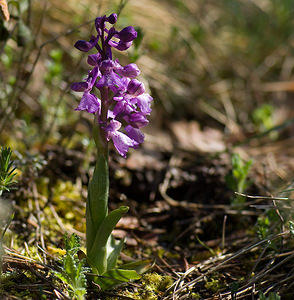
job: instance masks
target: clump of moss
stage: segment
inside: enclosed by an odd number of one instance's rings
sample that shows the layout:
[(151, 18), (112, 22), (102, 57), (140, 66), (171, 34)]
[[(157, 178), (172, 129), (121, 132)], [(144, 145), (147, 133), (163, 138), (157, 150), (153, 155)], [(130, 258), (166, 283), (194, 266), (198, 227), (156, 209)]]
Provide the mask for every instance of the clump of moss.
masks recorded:
[(142, 284), (142, 299), (150, 300), (157, 299), (157, 296), (161, 294), (167, 290), (173, 283), (173, 279), (169, 276), (163, 276), (156, 273), (149, 273), (144, 275), (143, 275), (141, 280)]
[(220, 286), (220, 283), (218, 279), (212, 278), (205, 283), (205, 288), (208, 290), (213, 291), (211, 292), (215, 293), (219, 290)]
[[(130, 291), (126, 289), (122, 290), (119, 291), (120, 296), (124, 296), (129, 297), (133, 299), (144, 300), (157, 300), (173, 283), (173, 279), (171, 278), (173, 277), (160, 275), (156, 273), (147, 273), (142, 276), (138, 283), (141, 287), (135, 291)], [(107, 300), (118, 300), (122, 298), (118, 297), (112, 297), (114, 296), (110, 297), (111, 298), (106, 297)]]

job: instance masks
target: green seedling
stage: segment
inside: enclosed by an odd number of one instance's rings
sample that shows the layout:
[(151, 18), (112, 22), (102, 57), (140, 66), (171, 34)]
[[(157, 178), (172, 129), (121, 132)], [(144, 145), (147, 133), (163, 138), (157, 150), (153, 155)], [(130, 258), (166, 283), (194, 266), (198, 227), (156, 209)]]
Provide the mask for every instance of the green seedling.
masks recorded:
[[(11, 159), (12, 151), (9, 147), (5, 147), (0, 149), (0, 199), (4, 191), (9, 192), (12, 185), (17, 182), (13, 179), (16, 175), (16, 167), (13, 166), (13, 162)], [(13, 217), (14, 216), (10, 214), (10, 210), (7, 204), (0, 202), (0, 227), (1, 225), (0, 232), (0, 266), (2, 263), (2, 253), (3, 251), (2, 247), (4, 236), (11, 222)], [(7, 212), (10, 217), (7, 221)], [(3, 222), (4, 220), (4, 228), (2, 228)]]
[(80, 249), (80, 238), (76, 234), (72, 234), (69, 238), (66, 234), (65, 239), (64, 237), (66, 253), (62, 261), (62, 267), (61, 271), (55, 272), (56, 277), (57, 277), (64, 283), (69, 287), (69, 294), (72, 299), (80, 300), (84, 300), (87, 292), (87, 283), (86, 274), (89, 270), (85, 265), (85, 259), (79, 259), (77, 254)]
[(1, 148), (0, 153), (0, 197), (4, 191), (10, 191), (12, 185), (16, 182), (14, 178), (16, 175), (16, 167), (13, 166), (13, 162), (11, 159), (12, 154), (12, 150), (8, 147), (3, 147), (5, 148)]
[[(241, 158), (239, 154), (233, 154), (232, 157), (232, 169), (230, 173), (226, 176), (226, 181), (227, 185), (231, 190), (239, 193), (243, 193), (250, 184), (250, 181), (248, 180), (248, 176), (251, 166), (253, 162), (251, 159), (247, 161), (245, 161)], [(245, 198), (239, 195), (237, 195), (233, 200), (233, 204), (240, 204), (244, 203), (245, 199)]]
[[(254, 125), (257, 132), (258, 133), (262, 133), (267, 131), (274, 127), (273, 116), (274, 110), (273, 106), (272, 106), (268, 104), (265, 104), (260, 107), (254, 110), (252, 114), (252, 120)], [(269, 135), (271, 139), (273, 139), (277, 138), (277, 131), (272, 131)]]

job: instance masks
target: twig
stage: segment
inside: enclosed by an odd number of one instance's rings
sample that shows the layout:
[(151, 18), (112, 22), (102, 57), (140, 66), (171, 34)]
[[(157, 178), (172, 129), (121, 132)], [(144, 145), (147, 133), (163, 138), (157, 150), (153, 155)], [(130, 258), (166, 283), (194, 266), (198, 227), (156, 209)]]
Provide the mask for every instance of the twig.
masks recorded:
[(253, 199), (260, 199), (277, 200), (294, 200), (294, 199), (289, 198), (285, 197), (278, 197), (266, 196), (262, 196), (250, 195), (242, 193), (236, 192), (235, 193), (235, 194), (245, 197)]

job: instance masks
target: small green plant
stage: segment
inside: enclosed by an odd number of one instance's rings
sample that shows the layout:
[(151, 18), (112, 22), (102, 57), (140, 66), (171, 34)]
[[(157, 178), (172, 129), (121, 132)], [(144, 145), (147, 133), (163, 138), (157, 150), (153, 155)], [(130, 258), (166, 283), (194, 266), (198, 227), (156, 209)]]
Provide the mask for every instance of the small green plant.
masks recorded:
[(65, 243), (66, 254), (65, 255), (62, 262), (62, 270), (59, 272), (55, 272), (55, 275), (70, 288), (69, 292), (70, 296), (74, 299), (79, 300), (85, 299), (85, 297), (87, 290), (87, 283), (86, 274), (89, 270), (85, 265), (85, 259), (79, 259), (77, 254), (80, 249), (80, 238), (75, 234), (73, 234), (69, 237), (66, 235), (64, 239)]
[(219, 290), (220, 286), (220, 283), (218, 279), (212, 278), (208, 280), (207, 281), (205, 284), (205, 288), (209, 290), (214, 293), (215, 293)]
[(1, 148), (0, 153), (0, 196), (2, 195), (3, 191), (10, 191), (11, 186), (16, 182), (14, 178), (16, 175), (16, 167), (13, 166), (13, 162), (11, 159), (12, 154), (12, 150), (8, 147), (3, 147), (5, 148)]
[[(16, 175), (16, 167), (13, 166), (13, 162), (11, 159), (12, 154), (12, 150), (8, 147), (3, 147), (0, 151), (0, 276), (1, 274), (2, 257), (3, 251), (2, 246), (5, 233), (7, 230), (12, 220), (13, 216), (11, 213), (9, 205), (5, 202), (2, 201), (1, 197), (3, 192), (5, 191), (9, 192), (12, 185), (17, 182), (13, 179)], [(7, 220), (7, 214), (11, 217)]]
[[(232, 165), (232, 169), (230, 173), (226, 176), (226, 181), (227, 185), (230, 189), (239, 193), (243, 193), (250, 184), (250, 182), (247, 178), (253, 161), (251, 159), (247, 161), (245, 161), (241, 158), (239, 154), (233, 154), (231, 159)], [(241, 204), (244, 202), (245, 198), (241, 196), (237, 195), (233, 200), (233, 204)]]
[(262, 132), (269, 129), (273, 127), (273, 110), (274, 110), (273, 106), (272, 106), (268, 104), (265, 104), (255, 109), (252, 114), (252, 118), (254, 125), (255, 125), (258, 132)]
[[(280, 226), (278, 225), (280, 221), (280, 219), (278, 215), (274, 209), (268, 209), (265, 214), (258, 217), (256, 225), (256, 232), (260, 240), (267, 239), (272, 235), (274, 234), (278, 234), (279, 232)], [(275, 251), (277, 251), (277, 241), (274, 240), (269, 242), (269, 247)]]
[(271, 292), (268, 297), (265, 296), (263, 292), (259, 292), (259, 299), (262, 300), (279, 300), (282, 298), (275, 292)]

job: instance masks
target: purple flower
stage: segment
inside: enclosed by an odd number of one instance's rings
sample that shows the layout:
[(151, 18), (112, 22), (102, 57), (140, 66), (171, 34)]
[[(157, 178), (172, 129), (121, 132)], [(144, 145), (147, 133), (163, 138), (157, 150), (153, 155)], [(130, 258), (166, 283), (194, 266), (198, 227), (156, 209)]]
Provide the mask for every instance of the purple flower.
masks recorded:
[(79, 105), (74, 109), (80, 111), (86, 110), (90, 113), (91, 113), (95, 114), (100, 108), (100, 100), (94, 95), (88, 92), (85, 92), (83, 95)]
[[(89, 41), (80, 40), (75, 43), (75, 47), (81, 51), (86, 52), (96, 48), (97, 52), (88, 55), (87, 63), (93, 68), (89, 72), (88, 76), (84, 81), (73, 83), (71, 87), (74, 91), (83, 93), (81, 100), (76, 110), (83, 110), (96, 115), (100, 127), (104, 133), (107, 141), (112, 140), (114, 146), (121, 156), (126, 157), (129, 148), (137, 148), (144, 140), (144, 135), (141, 131), (142, 127), (146, 126), (149, 122), (147, 118), (151, 111), (151, 105), (152, 97), (145, 92), (144, 84), (135, 78), (141, 73), (136, 64), (132, 63), (125, 66), (120, 64), (118, 59), (112, 60), (112, 48), (122, 51), (128, 49), (137, 35), (136, 30), (131, 26), (126, 27), (119, 31), (116, 30), (113, 25), (117, 22), (117, 14), (112, 14), (107, 17), (106, 15), (95, 19), (95, 25), (98, 36), (92, 36)], [(98, 98), (93, 91), (95, 87), (100, 91), (101, 99)]]
[(106, 135), (108, 142), (111, 138), (112, 139), (114, 146), (118, 152), (121, 156), (126, 157), (126, 155), (130, 147), (134, 148), (138, 146), (138, 142), (131, 138), (125, 134), (119, 131), (117, 131), (121, 128), (121, 123), (115, 120), (110, 120), (108, 127), (107, 125), (105, 129)]
[(117, 71), (121, 76), (130, 77), (128, 78), (133, 78), (137, 77), (140, 73), (140, 71), (137, 66), (137, 65), (133, 63), (125, 66), (121, 69), (117, 70)]
[(150, 114), (152, 110), (151, 109), (151, 102), (153, 99), (149, 94), (145, 93), (141, 95), (140, 95), (135, 98), (136, 99), (136, 103), (138, 107), (141, 111), (143, 114), (148, 115)]
[(132, 79), (129, 83), (127, 87), (127, 92), (131, 95), (135, 97), (140, 95), (144, 93), (145, 92), (145, 88), (143, 83), (136, 79)]
[(101, 105), (100, 99), (98, 99), (96, 95), (90, 93), (95, 83), (97, 78), (100, 73), (98, 67), (96, 67), (91, 71), (90, 71), (88, 76), (86, 80), (86, 82), (82, 82), (74, 83), (71, 85), (71, 89), (78, 92), (83, 92), (83, 95), (81, 99), (80, 103), (76, 109), (74, 110), (85, 110), (89, 112), (90, 113), (96, 113), (100, 108), (100, 103)]
[(111, 60), (103, 60), (100, 65), (100, 69), (102, 74), (100, 80), (96, 83), (96, 87), (100, 89), (105, 86), (109, 87), (112, 91), (117, 92), (117, 90), (121, 89), (124, 87), (120, 76), (114, 72), (116, 64)]

